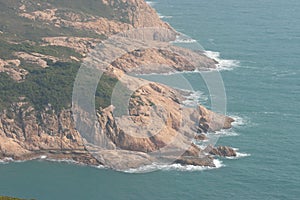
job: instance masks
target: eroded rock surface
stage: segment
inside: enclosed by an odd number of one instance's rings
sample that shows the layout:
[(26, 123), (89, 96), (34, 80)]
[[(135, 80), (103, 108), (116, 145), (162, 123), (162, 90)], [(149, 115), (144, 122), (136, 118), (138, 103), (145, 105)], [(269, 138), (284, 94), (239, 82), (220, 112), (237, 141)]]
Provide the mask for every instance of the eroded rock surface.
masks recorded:
[[(56, 63), (62, 59), (51, 55), (42, 54), (47, 50), (39, 47), (66, 47), (79, 53), (82, 57), (71, 56), (67, 58), (77, 62), (90, 60), (92, 64), (96, 59), (88, 55), (95, 52), (107, 59), (107, 65), (95, 65), (108, 75), (117, 79), (128, 89), (133, 91), (131, 97), (128, 101), (126, 114), (118, 112), (118, 106), (114, 105), (97, 109), (96, 122), (85, 118), (89, 114), (73, 118), (76, 114), (70, 107), (57, 111), (49, 104), (42, 110), (36, 110), (26, 98), (22, 98), (0, 113), (0, 159), (10, 157), (16, 160), (26, 160), (45, 156), (49, 159), (70, 159), (81, 163), (93, 165), (103, 165), (121, 170), (136, 168), (153, 163), (178, 163), (184, 165), (195, 165), (215, 167), (212, 155), (227, 156), (234, 156), (234, 150), (226, 147), (214, 148), (208, 153), (193, 143), (193, 139), (206, 140), (204, 133), (230, 128), (233, 119), (213, 112), (200, 105), (195, 108), (184, 107), (182, 103), (185, 99), (180, 92), (165, 85), (147, 81), (131, 76), (132, 74), (172, 72), (179, 71), (209, 70), (216, 68), (216, 61), (208, 58), (203, 53), (184, 49), (179, 47), (171, 47), (169, 42), (175, 39), (177, 34), (168, 24), (162, 21), (154, 10), (144, 0), (103, 0), (102, 4), (119, 11), (117, 19), (110, 15), (106, 17), (58, 7), (53, 4), (42, 1), (23, 1), (15, 2), (18, 16), (33, 23), (39, 23), (51, 29), (62, 29), (76, 32), (76, 35), (45, 35), (38, 41), (29, 43), (37, 45), (36, 52), (15, 51), (13, 55), (16, 59), (0, 59), (0, 72), (4, 72), (17, 81), (23, 80), (29, 72), (22, 68), (22, 62), (44, 68), (49, 67), (47, 62)], [(154, 27), (168, 32), (157, 31), (148, 35), (159, 48), (151, 48), (154, 44), (139, 43), (135, 44), (130, 40), (124, 41), (127, 47), (108, 44), (106, 51), (99, 51), (99, 44), (116, 34), (137, 28)], [(116, 58), (112, 55), (120, 52), (124, 54)], [(84, 108), (78, 108), (80, 112), (85, 113)], [(80, 125), (83, 127), (78, 127), (77, 120), (81, 120)], [(22, 42), (16, 44), (22, 46)]]

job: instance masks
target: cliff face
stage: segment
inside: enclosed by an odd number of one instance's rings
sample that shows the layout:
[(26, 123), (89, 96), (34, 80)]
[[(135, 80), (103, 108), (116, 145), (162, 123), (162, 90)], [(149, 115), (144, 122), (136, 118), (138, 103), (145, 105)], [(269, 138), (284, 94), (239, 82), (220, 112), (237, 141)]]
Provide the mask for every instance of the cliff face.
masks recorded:
[[(20, 28), (8, 25), (1, 31), (0, 40), (9, 51), (0, 53), (0, 75), (6, 74), (1, 79), (10, 81), (11, 90), (24, 90), (22, 86), (30, 86), (25, 90), (33, 90), (32, 94), (26, 91), (22, 94), (7, 95), (8, 90), (1, 99), (0, 104), (2, 108), (0, 112), (0, 159), (8, 157), (18, 160), (25, 160), (39, 157), (45, 155), (54, 159), (70, 159), (87, 164), (97, 165), (102, 164), (119, 169), (126, 169), (156, 162), (162, 159), (183, 164), (214, 166), (213, 159), (208, 153), (215, 155), (225, 155), (227, 151), (223, 149), (215, 149), (208, 151), (201, 149), (192, 143), (193, 138), (200, 138), (199, 134), (231, 127), (232, 119), (228, 117), (216, 114), (201, 106), (196, 109), (182, 108), (183, 98), (180, 92), (163, 85), (152, 82), (147, 82), (135, 90), (129, 102), (128, 116), (117, 116), (113, 106), (105, 105), (98, 109), (97, 120), (102, 131), (91, 136), (95, 144), (91, 145), (82, 134), (77, 131), (71, 108), (69, 95), (67, 103), (61, 106), (53, 105), (62, 93), (56, 93), (61, 87), (50, 90), (57, 84), (66, 84), (65, 80), (68, 75), (67, 71), (60, 71), (66, 65), (71, 67), (86, 60), (87, 55), (96, 47), (98, 43), (115, 34), (141, 27), (160, 27), (167, 30), (171, 33), (169, 39), (174, 39), (177, 33), (167, 24), (160, 20), (156, 12), (142, 0), (114, 0), (88, 1), (83, 5), (77, 0), (70, 4), (65, 1), (13, 1), (9, 2), (2, 0), (1, 7), (10, 11), (2, 12), (3, 17), (15, 16), (11, 19), (20, 24)], [(206, 57), (200, 52), (192, 52), (175, 46), (172, 51), (157, 48), (139, 49), (131, 51), (112, 61), (105, 71), (109, 80), (119, 80), (127, 83), (139, 81), (127, 74), (151, 73), (165, 71), (160, 67), (164, 65), (171, 66), (164, 72), (177, 71), (207, 70), (216, 67), (216, 62)], [(109, 149), (99, 148), (96, 143), (104, 137)], [(55, 69), (64, 76), (56, 81), (51, 80), (57, 78)], [(42, 98), (41, 106), (37, 107), (35, 103), (38, 98)], [(49, 80), (55, 85), (44, 85), (43, 80)], [(28, 24), (32, 24), (33, 33), (28, 28)], [(170, 153), (174, 150), (179, 151), (179, 155)], [(40, 94), (34, 91), (41, 86)], [(156, 68), (147, 63), (156, 63)], [(160, 150), (160, 157), (154, 155)], [(53, 92), (49, 97), (47, 91)], [(107, 82), (108, 87), (112, 86), (110, 82)], [(10, 87), (2, 87), (6, 90)], [(71, 72), (79, 70), (76, 68)], [(197, 59), (197, 63), (192, 62)]]

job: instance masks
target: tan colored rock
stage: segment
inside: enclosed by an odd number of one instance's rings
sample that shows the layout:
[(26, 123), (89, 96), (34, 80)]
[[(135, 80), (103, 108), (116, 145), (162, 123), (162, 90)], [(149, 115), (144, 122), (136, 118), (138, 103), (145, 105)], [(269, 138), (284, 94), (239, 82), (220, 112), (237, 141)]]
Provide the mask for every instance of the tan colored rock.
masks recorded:
[[(61, 46), (71, 48), (78, 52), (82, 54), (82, 55), (88, 53), (90, 49), (95, 47), (101, 40), (97, 39), (90, 38), (72, 37), (46, 37), (42, 40), (47, 43), (42, 45), (44, 46), (48, 45), (57, 46)], [(79, 60), (79, 59), (74, 57), (73, 59)]]
[(198, 134), (194, 137), (197, 141), (198, 140), (202, 141), (203, 140), (207, 140), (208, 139), (206, 135), (204, 134)]
[(128, 6), (127, 14), (131, 24), (136, 28), (139, 27), (162, 27), (170, 29), (172, 29), (167, 23), (162, 21), (159, 17), (159, 16), (153, 8), (146, 3), (146, 1), (142, 0), (123, 0), (123, 2), (127, 2), (130, 6)]
[[(113, 20), (109, 20), (106, 18), (91, 16), (85, 16), (81, 14), (63, 10), (49, 6), (49, 8), (42, 10), (38, 10), (31, 12), (26, 12), (26, 9), (21, 9), (25, 7), (23, 6), (20, 7), (21, 11), (23, 12), (18, 15), (31, 20), (37, 20), (47, 22), (48, 24), (52, 24), (57, 27), (71, 27), (76, 29), (85, 30), (90, 30), (100, 35), (110, 35), (126, 31), (133, 28), (150, 27), (161, 27), (173, 30), (169, 25), (161, 20), (155, 10), (148, 5), (145, 1), (141, 0), (131, 0), (125, 2), (129, 5), (127, 9), (119, 10), (129, 19), (129, 23), (124, 23), (117, 21)], [(110, 0), (108, 1), (103, 1), (104, 4), (109, 5), (114, 5), (116, 0)]]
[[(29, 153), (29, 151), (23, 148), (19, 143), (20, 142), (14, 139), (1, 136), (0, 137), (0, 158), (8, 157), (15, 158), (19, 158)], [(2, 153), (2, 157), (1, 155)]]
[(19, 8), (19, 10), (23, 11), (24, 13), (26, 10), (26, 6), (25, 5), (21, 5)]
[(43, 113), (41, 117), (41, 122), (36, 116), (38, 115), (33, 108), (25, 102), (20, 102), (13, 105), (12, 109), (13, 111), (10, 115), (10, 119), (6, 113), (1, 114), (0, 129), (1, 136), (13, 139), (13, 140), (18, 141), (19, 149), (23, 148), (24, 151), (37, 151), (47, 149), (65, 150), (66, 149), (72, 150), (73, 149), (83, 149), (82, 139), (79, 134), (75, 129), (70, 111), (64, 110), (58, 116), (54, 113)]
[(231, 123), (235, 120), (231, 118), (226, 116), (215, 113), (207, 109), (203, 106), (199, 105), (198, 110), (201, 117), (199, 119), (199, 129), (203, 131), (201, 132), (213, 131), (217, 131), (221, 129), (228, 129), (232, 127)]
[(31, 64), (37, 65), (43, 68), (50, 67), (47, 64), (46, 58), (47, 60), (51, 60), (54, 63), (58, 61), (59, 59), (55, 57), (51, 56), (47, 56), (42, 54), (36, 53), (31, 53), (31, 54), (23, 52), (16, 52), (15, 55), (21, 59), (22, 59)]
[[(82, 163), (95, 165), (102, 164), (120, 170), (131, 168), (136, 168), (156, 162), (166, 161), (170, 163), (179, 163), (185, 165), (197, 165), (214, 167), (213, 158), (207, 155), (198, 147), (192, 143), (198, 132), (217, 131), (223, 128), (230, 128), (233, 120), (225, 116), (213, 113), (202, 106), (195, 110), (182, 106), (183, 97), (180, 92), (169, 87), (129, 76), (127, 72), (150, 72), (154, 69), (160, 73), (163, 65), (169, 66), (176, 71), (191, 71), (196, 69), (199, 64), (204, 68), (214, 68), (216, 63), (199, 52), (186, 51), (179, 48), (175, 48), (167, 50), (162, 48), (148, 48), (142, 44), (145, 49), (132, 50), (117, 60), (110, 60), (111, 64), (102, 69), (109, 75), (118, 78), (120, 82), (132, 91), (132, 96), (128, 100), (127, 115), (117, 113), (117, 104), (101, 109), (97, 114), (97, 123), (86, 118), (89, 114), (82, 111), (83, 117), (80, 125), (95, 128), (93, 133), (78, 132), (79, 128), (76, 124), (77, 116), (73, 119), (73, 113), (69, 108), (56, 113), (49, 104), (42, 113), (38, 113), (23, 97), (9, 108), (0, 113), (0, 158), (7, 157), (12, 157), (18, 160), (25, 160), (35, 158), (44, 155), (51, 159), (71, 159)], [(153, 27), (167, 28), (173, 34), (167, 34), (165, 38), (157, 32), (149, 36), (159, 38), (166, 43), (176, 36), (175, 31), (167, 24), (160, 20), (156, 12), (144, 0), (122, 0), (123, 3), (128, 3), (128, 10), (120, 10), (129, 20), (129, 24), (110, 19), (61, 10), (47, 3), (46, 10), (40, 5), (27, 12), (28, 6), (20, 6), (20, 16), (36, 21), (41, 21), (46, 24), (58, 27), (64, 27), (93, 32), (103, 36), (109, 36), (135, 28)], [(89, 52), (101, 40), (84, 37), (58, 37), (43, 37), (44, 45), (64, 46), (74, 49), (83, 55)], [(47, 68), (46, 58), (56, 62), (58, 58), (32, 53), (16, 52), (17, 56), (27, 62)], [(12, 69), (14, 65), (19, 67), (21, 61), (6, 61), (0, 60), (0, 70)], [(112, 53), (124, 52), (124, 49), (113, 49), (109, 51), (99, 53), (113, 59)], [(117, 0), (102, 0), (107, 5), (114, 5)], [(135, 46), (128, 44), (128, 49)], [(79, 60), (74, 56), (71, 60)], [(11, 74), (13, 71), (4, 71)], [(153, 67), (153, 63), (158, 65)]]
[(216, 62), (213, 60), (207, 57), (201, 52), (193, 52), (189, 50), (184, 50), (178, 47), (173, 47), (169, 49), (155, 49), (137, 50), (130, 52), (115, 60), (112, 64), (115, 67), (122, 70), (127, 73), (139, 74), (156, 73), (166, 73), (180, 71), (210, 70), (216, 68)]
[(176, 160), (175, 163), (178, 163), (184, 165), (188, 165), (201, 166), (212, 167), (216, 167), (213, 161), (213, 158), (208, 156), (204, 156), (206, 157), (182, 157)]
[[(59, 19), (56, 17), (56, 13), (57, 9), (45, 9), (47, 10), (39, 11), (35, 11), (31, 13), (20, 13), (19, 15), (23, 17), (27, 18), (31, 20), (39, 20), (43, 21), (54, 22), (52, 21)], [(25, 11), (24, 9), (23, 11)]]
[(117, 33), (131, 28), (131, 24), (126, 24), (119, 22), (106, 19), (107, 18), (95, 17), (87, 18), (85, 19), (76, 13), (68, 12), (67, 13), (63, 12), (69, 20), (64, 19), (58, 15), (58, 8), (52, 8), (54, 9), (39, 10), (29, 13), (24, 12), (19, 14), (22, 17), (32, 20), (37, 20), (47, 22), (48, 24), (52, 24), (57, 27), (71, 27), (76, 29), (85, 30), (90, 30), (100, 35), (109, 35)]
[(10, 77), (16, 81), (20, 81), (25, 79), (25, 78), (28, 73), (26, 70), (20, 67), (21, 61), (17, 59), (13, 60), (4, 60), (0, 59), (0, 73), (3, 72), (7, 73)]
[(208, 146), (206, 150), (207, 151), (212, 155), (214, 155), (224, 157), (236, 157), (237, 155), (236, 151), (232, 148), (231, 147), (223, 146), (216, 147)]
[(85, 30), (91, 30), (100, 35), (110, 35), (115, 34), (120, 32), (125, 31), (131, 28), (132, 28), (129, 24), (125, 24), (120, 22), (108, 20), (105, 18), (98, 18), (98, 19), (90, 21), (84, 22), (72, 22), (63, 20), (62, 23), (64, 26), (71, 27), (78, 29)]

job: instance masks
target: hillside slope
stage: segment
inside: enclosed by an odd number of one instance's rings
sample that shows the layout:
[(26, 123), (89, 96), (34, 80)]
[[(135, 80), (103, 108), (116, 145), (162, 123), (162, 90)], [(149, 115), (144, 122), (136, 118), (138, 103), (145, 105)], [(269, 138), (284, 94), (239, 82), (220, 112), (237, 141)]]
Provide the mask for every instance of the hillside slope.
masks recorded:
[[(114, 113), (111, 98), (114, 87), (117, 82), (130, 83), (139, 81), (128, 73), (149, 72), (147, 73), (162, 71), (161, 67), (154, 68), (146, 64), (155, 62), (160, 66), (166, 65), (171, 66), (173, 71), (183, 71), (204, 70), (216, 67), (216, 61), (208, 58), (200, 52), (193, 52), (175, 46), (171, 51), (161, 48), (148, 48), (134, 49), (115, 59), (111, 60), (108, 67), (104, 69), (96, 92), (95, 103), (98, 117), (97, 121), (102, 131), (92, 136), (93, 141), (87, 141), (84, 133), (76, 127), (76, 122), (73, 118), (72, 101), (73, 84), (81, 64), (88, 61), (92, 52), (98, 49), (98, 44), (104, 42), (115, 35), (139, 28), (156, 27), (160, 30), (168, 30), (168, 35), (163, 43), (174, 40), (177, 34), (170, 26), (162, 21), (154, 10), (144, 0), (95, 0), (82, 1), (78, 0), (36, 0), (8, 1), (0, 0), (0, 46), (0, 159), (12, 158), (16, 160), (26, 160), (36, 158), (71, 159), (82, 163), (94, 165), (106, 165), (113, 168), (126, 169), (156, 162), (157, 157), (149, 154), (161, 150), (176, 135), (177, 141), (171, 144), (172, 148), (182, 150), (181, 154), (174, 157), (166, 156), (162, 159), (173, 160), (178, 163), (207, 166), (214, 166), (213, 157), (206, 153), (214, 149), (214, 155), (227, 155), (227, 152), (220, 152), (212, 147), (208, 150), (201, 149), (191, 142), (194, 138), (203, 139), (199, 134), (231, 127), (232, 118), (216, 114), (200, 106), (195, 110), (186, 109), (182, 112), (182, 94), (178, 91), (157, 83), (149, 82), (135, 90), (130, 101), (129, 116), (136, 126), (146, 126), (150, 120), (163, 119), (165, 126), (156, 133), (149, 131), (151, 136), (144, 138), (136, 137), (132, 134), (140, 132), (119, 123)], [(108, 137), (109, 149), (98, 148), (93, 142), (103, 136)], [(159, 106), (165, 109), (163, 114), (153, 117), (150, 113)], [(155, 32), (154, 40), (165, 37)], [(127, 123), (129, 119), (125, 117), (122, 122)], [(193, 63), (190, 58), (194, 58), (197, 62)], [(185, 131), (179, 131), (182, 126)]]

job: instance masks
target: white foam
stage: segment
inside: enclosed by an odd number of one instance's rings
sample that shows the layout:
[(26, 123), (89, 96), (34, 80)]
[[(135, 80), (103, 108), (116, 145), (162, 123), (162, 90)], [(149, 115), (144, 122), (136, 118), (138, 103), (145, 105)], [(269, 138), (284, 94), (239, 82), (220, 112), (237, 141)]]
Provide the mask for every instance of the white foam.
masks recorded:
[(196, 43), (197, 41), (193, 39), (176, 39), (176, 40), (171, 43)]
[(151, 1), (146, 1), (147, 4), (151, 6), (154, 6), (155, 4), (155, 2)]
[(240, 158), (247, 157), (251, 156), (251, 154), (245, 153), (243, 153), (237, 152), (237, 156), (235, 157)]
[(66, 163), (71, 164), (82, 165), (86, 165), (84, 164), (71, 159), (44, 159), (47, 161), (51, 162)]
[(233, 147), (231, 148), (235, 151), (239, 151), (239, 148), (233, 148)]
[(214, 159), (214, 163), (216, 167), (214, 168), (220, 168), (225, 166), (222, 161), (218, 160), (219, 159)]
[(243, 126), (247, 124), (248, 124), (248, 120), (239, 116), (233, 115), (229, 115), (229, 117), (233, 118), (235, 120), (232, 124), (233, 127)]
[(105, 166), (103, 165), (100, 165), (96, 166), (91, 166), (96, 168), (99, 169), (109, 169)]
[(130, 173), (145, 173), (158, 170), (167, 171), (190, 171), (188, 172), (197, 171), (202, 171), (207, 170), (220, 168), (226, 166), (220, 160), (214, 159), (214, 161), (213, 161), (216, 167), (212, 167), (198, 166), (190, 165), (172, 164), (160, 164), (154, 163), (150, 165), (144, 166), (136, 169), (132, 169), (126, 170), (123, 172)]
[(207, 102), (208, 100), (208, 98), (203, 92), (199, 91), (191, 91), (185, 90), (189, 92), (189, 95), (184, 97), (187, 99), (182, 102), (182, 103), (187, 106), (196, 106), (200, 103), (203, 104)]
[(204, 51), (204, 54), (208, 57), (217, 61), (218, 62), (217, 66), (219, 70), (231, 70), (235, 67), (238, 67), (240, 63), (240, 62), (236, 60), (232, 60), (222, 59), (220, 58), (220, 54), (219, 52), (209, 51)]
[(214, 132), (215, 133), (208, 133), (208, 137), (210, 135), (225, 136), (239, 136), (238, 132), (237, 134), (233, 129), (222, 129), (222, 130)]
[(181, 35), (177, 35), (175, 40), (170, 43), (174, 43), (176, 44), (184, 43), (189, 43), (187, 44), (192, 43), (197, 43), (197, 40), (195, 40), (183, 34), (179, 34)]
[(0, 164), (7, 164), (14, 161), (14, 159), (9, 157), (5, 157), (4, 159), (0, 160)]
[(236, 152), (236, 157), (226, 157), (227, 159), (231, 159), (232, 160), (242, 158), (251, 156), (251, 154), (244, 153)]
[(245, 127), (249, 128), (250, 127), (256, 126), (257, 124), (252, 122), (250, 118), (246, 116), (241, 117), (236, 115), (229, 114), (228, 116), (234, 119), (235, 121), (232, 123), (233, 129), (237, 128), (241, 128)]
[(158, 14), (160, 19), (169, 19), (174, 17), (172, 16), (167, 16), (161, 15), (159, 12)]
[(251, 156), (251, 154), (246, 153), (242, 153), (238, 152), (239, 150), (239, 148), (232, 148), (235, 152), (236, 150), (236, 156), (234, 157), (226, 157), (227, 159), (231, 159), (232, 160), (242, 158)]
[(41, 157), (40, 155), (40, 159), (46, 159), (48, 157), (46, 155), (42, 155)]

